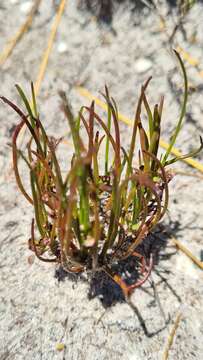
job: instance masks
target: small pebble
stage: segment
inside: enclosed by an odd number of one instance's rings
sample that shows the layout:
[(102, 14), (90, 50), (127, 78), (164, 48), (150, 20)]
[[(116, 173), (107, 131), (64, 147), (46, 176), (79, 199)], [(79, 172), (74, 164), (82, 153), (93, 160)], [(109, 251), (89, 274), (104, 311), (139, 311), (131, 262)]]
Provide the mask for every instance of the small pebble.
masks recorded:
[(20, 11), (25, 14), (26, 14), (31, 10), (32, 6), (32, 1), (25, 1), (27, 2), (23, 2), (20, 7)]
[(57, 343), (56, 345), (56, 349), (57, 351), (61, 351), (64, 350), (65, 346), (63, 343)]
[(95, 239), (92, 237), (88, 235), (87, 238), (84, 243), (84, 246), (88, 248), (91, 247), (93, 247), (95, 243)]
[(35, 259), (35, 255), (32, 255), (28, 256), (28, 261), (29, 265), (32, 265), (34, 263)]
[(66, 43), (64, 42), (60, 42), (58, 45), (57, 50), (60, 54), (61, 52), (61, 54), (66, 52), (68, 48)]
[(152, 66), (152, 62), (148, 59), (144, 58), (141, 58), (135, 62), (134, 67), (136, 72), (139, 73), (143, 73), (149, 70)]

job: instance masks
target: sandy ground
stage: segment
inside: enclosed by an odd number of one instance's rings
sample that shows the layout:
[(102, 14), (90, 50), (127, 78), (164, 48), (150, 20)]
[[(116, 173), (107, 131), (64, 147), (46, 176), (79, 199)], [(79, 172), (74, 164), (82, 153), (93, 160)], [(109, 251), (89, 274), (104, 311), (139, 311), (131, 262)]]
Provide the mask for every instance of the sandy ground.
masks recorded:
[[(17, 190), (13, 176), (9, 175), (11, 134), (19, 119), (2, 103), (0, 110), (0, 238), (0, 359), (27, 359), (110, 360), (119, 359), (132, 360), (161, 359), (174, 320), (180, 311), (182, 317), (169, 356), (171, 360), (203, 359), (203, 274), (182, 252), (176, 252), (166, 236), (151, 278), (142, 288), (135, 291), (132, 297), (133, 307), (127, 304), (113, 284), (106, 284), (98, 288), (98, 282), (90, 291), (90, 284), (85, 277), (77, 280), (65, 277), (64, 281), (57, 281), (55, 266), (42, 263), (36, 260), (32, 266), (28, 262), (29, 251), (27, 244), (29, 236), (32, 211)], [(171, 52), (166, 31), (160, 31), (160, 17), (148, 8), (131, 10), (133, 4), (123, 3), (115, 12), (111, 26), (97, 23), (90, 14), (78, 10), (75, 1), (69, 0), (62, 20), (38, 100), (41, 116), (50, 134), (61, 136), (67, 131), (63, 116), (60, 111), (58, 89), (66, 90), (75, 112), (80, 105), (90, 103), (79, 95), (75, 85), (83, 85), (95, 94), (102, 90), (106, 82), (119, 105), (119, 111), (132, 118), (141, 85), (149, 75), (154, 76), (147, 94), (153, 103), (157, 102), (161, 94), (165, 94), (163, 138), (168, 139), (178, 116), (182, 90), (182, 83), (176, 61)], [(43, 0), (32, 27), (15, 49), (12, 55), (0, 70), (1, 94), (20, 103), (13, 84), (20, 83), (28, 92), (30, 81), (36, 79), (43, 50), (46, 46), (50, 28), (55, 12), (50, 0)], [(171, 232), (199, 258), (202, 249), (203, 221), (203, 190), (202, 179), (178, 175), (170, 185), (170, 208), (163, 224)], [(202, 79), (198, 73), (203, 66), (200, 62), (200, 68), (186, 65), (190, 84), (193, 88), (190, 92), (187, 116), (177, 146), (185, 152), (196, 146), (203, 127)], [(203, 6), (198, 2), (187, 16), (184, 26), (185, 32), (177, 31), (174, 46), (179, 44), (202, 62), (203, 52)], [(18, 28), (25, 18), (25, 3), (29, 9), (28, 1), (0, 0), (0, 50), (7, 40)], [(166, 17), (167, 33), (171, 33), (177, 19), (175, 9), (167, 16), (167, 6), (161, 3), (160, 12)], [(123, 143), (127, 145), (131, 129), (121, 123)], [(66, 146), (61, 156), (63, 163), (71, 153), (71, 146)], [(178, 164), (178, 170), (193, 172), (187, 165)], [(63, 343), (66, 347), (60, 352), (56, 350), (56, 343)], [(161, 234), (157, 231), (153, 241)]]

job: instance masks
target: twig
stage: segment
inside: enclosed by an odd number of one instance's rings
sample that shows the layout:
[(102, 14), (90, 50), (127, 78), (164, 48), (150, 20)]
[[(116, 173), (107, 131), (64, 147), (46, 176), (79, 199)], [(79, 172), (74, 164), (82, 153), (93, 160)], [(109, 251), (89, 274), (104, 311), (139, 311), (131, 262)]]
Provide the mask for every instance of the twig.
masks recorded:
[(0, 56), (0, 66), (2, 66), (6, 61), (11, 54), (12, 54), (13, 50), (17, 44), (28, 30), (30, 28), (33, 21), (34, 16), (36, 13), (38, 9), (41, 2), (41, 0), (35, 0), (35, 1), (28, 15), (26, 20), (22, 26), (21, 24), (21, 26), (17, 32), (14, 37), (9, 40), (3, 50), (1, 55)]
[(169, 352), (174, 340), (175, 334), (176, 332), (182, 316), (181, 312), (180, 314), (179, 312), (176, 318), (175, 322), (171, 331), (168, 338), (167, 343), (163, 356), (162, 360), (167, 360), (169, 355)]
[(173, 236), (171, 239), (175, 246), (176, 246), (192, 260), (199, 268), (203, 269), (203, 262), (202, 262), (195, 257), (189, 250), (176, 239)]
[(37, 79), (35, 85), (35, 92), (36, 96), (37, 96), (40, 90), (41, 84), (44, 77), (45, 73), (48, 63), (49, 58), (53, 45), (54, 41), (57, 31), (59, 24), (65, 8), (66, 0), (61, 0), (61, 2), (58, 8), (57, 14), (49, 37), (47, 49), (46, 49), (44, 54), (42, 60), (39, 71)]

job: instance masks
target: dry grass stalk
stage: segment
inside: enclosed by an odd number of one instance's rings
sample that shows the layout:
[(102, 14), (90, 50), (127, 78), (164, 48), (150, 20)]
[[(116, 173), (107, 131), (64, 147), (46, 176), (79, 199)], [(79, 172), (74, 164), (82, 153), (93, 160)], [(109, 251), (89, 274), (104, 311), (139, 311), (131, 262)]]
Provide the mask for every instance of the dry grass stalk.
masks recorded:
[(34, 16), (38, 10), (41, 0), (35, 0), (34, 4), (29, 13), (26, 20), (22, 26), (19, 29), (13, 38), (10, 39), (7, 44), (3, 50), (2, 54), (0, 54), (0, 66), (1, 66), (5, 63), (8, 58), (12, 53), (17, 44), (21, 39), (26, 32), (28, 31), (32, 24)]

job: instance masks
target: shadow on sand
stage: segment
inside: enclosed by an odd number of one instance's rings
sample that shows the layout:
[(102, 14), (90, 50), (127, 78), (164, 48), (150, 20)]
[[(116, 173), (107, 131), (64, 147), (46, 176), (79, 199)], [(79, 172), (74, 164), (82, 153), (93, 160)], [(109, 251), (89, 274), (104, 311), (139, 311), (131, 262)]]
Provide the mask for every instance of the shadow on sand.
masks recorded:
[[(80, 0), (79, 3), (78, 8), (82, 9), (83, 10), (89, 10), (92, 15), (96, 17), (99, 22), (102, 22), (110, 25), (112, 22), (114, 13), (118, 8), (120, 4), (124, 4), (125, 2), (126, 7), (130, 7), (129, 8), (132, 13), (136, 12), (137, 14), (141, 13), (143, 9), (147, 7), (148, 8), (152, 10), (156, 9), (155, 3), (153, 1), (149, 0)], [(176, 0), (166, 0), (167, 5), (168, 3), (169, 12), (174, 8), (178, 6), (178, 1)]]
[[(106, 309), (118, 303), (122, 303), (127, 302), (136, 315), (144, 332), (147, 337), (152, 337), (166, 328), (170, 320), (165, 317), (164, 312), (161, 306), (155, 284), (151, 277), (149, 278), (148, 283), (153, 291), (153, 302), (158, 304), (161, 314), (164, 319), (165, 325), (161, 328), (154, 332), (149, 332), (147, 328), (144, 320), (138, 308), (131, 302), (130, 298), (126, 299), (120, 287), (103, 271), (93, 273), (87, 277), (83, 274), (80, 275), (67, 273), (60, 266), (56, 271), (55, 276), (59, 282), (63, 281), (67, 278), (73, 282), (73, 285), (79, 281), (83, 281), (88, 282), (89, 286), (88, 298), (91, 300), (96, 297), (100, 300), (102, 305)], [(152, 254), (154, 267), (153, 271), (160, 279), (159, 284), (162, 283), (167, 287), (179, 303), (181, 303), (181, 299), (174, 288), (168, 283), (168, 276), (170, 275), (170, 271), (164, 268), (164, 261), (168, 259), (176, 253), (174, 247), (170, 249), (168, 243), (169, 237), (169, 233), (175, 236), (181, 228), (179, 222), (170, 222), (168, 226), (159, 225), (155, 231), (143, 241), (143, 243), (135, 250), (148, 259)], [(140, 277), (140, 261), (135, 257), (130, 256), (129, 258), (116, 264), (112, 267), (112, 271), (125, 278), (126, 283), (129, 285), (136, 282)], [(147, 292), (144, 286), (141, 290)], [(169, 251), (165, 252), (166, 246)]]

